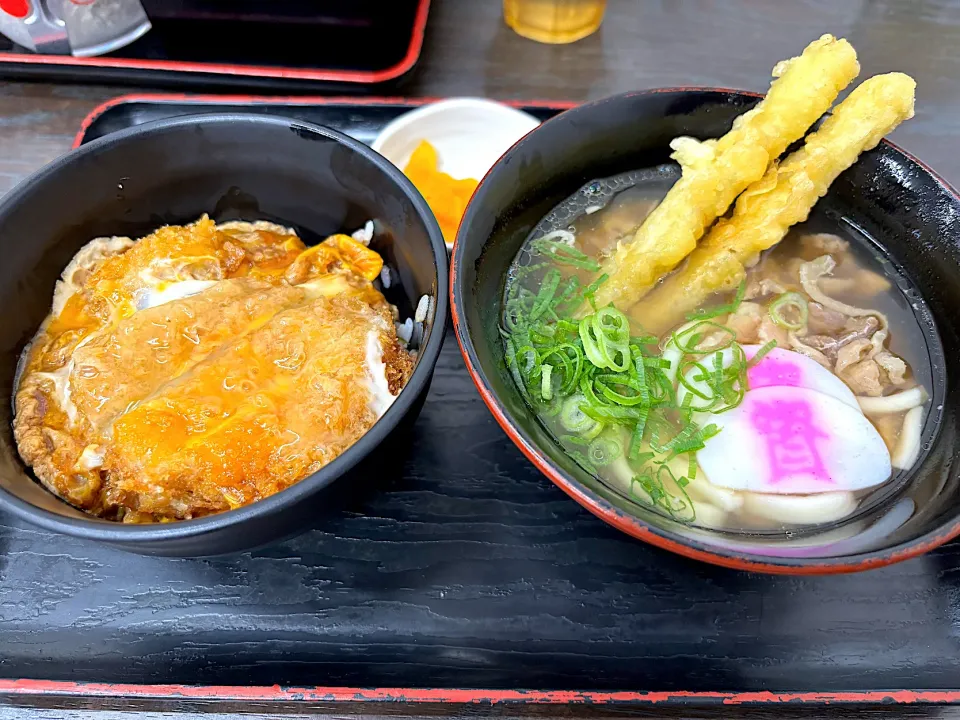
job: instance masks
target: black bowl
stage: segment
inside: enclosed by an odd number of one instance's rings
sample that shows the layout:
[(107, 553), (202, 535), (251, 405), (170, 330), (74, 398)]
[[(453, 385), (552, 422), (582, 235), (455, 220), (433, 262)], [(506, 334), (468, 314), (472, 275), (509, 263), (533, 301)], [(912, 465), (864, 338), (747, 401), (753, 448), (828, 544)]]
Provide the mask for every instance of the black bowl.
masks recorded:
[(451, 298), (455, 330), (468, 368), (488, 407), (517, 446), (557, 485), (594, 514), (630, 535), (693, 558), (735, 568), (778, 573), (837, 573), (877, 567), (920, 554), (960, 534), (958, 469), (953, 462), (960, 402), (956, 390), (960, 376), (960, 201), (953, 190), (920, 162), (892, 144), (884, 142), (839, 177), (822, 203), (857, 224), (919, 289), (925, 301), (915, 299), (916, 314), (927, 331), (932, 358), (933, 396), (924, 429), (924, 453), (903, 487), (900, 497), (917, 508), (907, 520), (888, 504), (866, 523), (884, 516), (886, 523), (843, 544), (816, 541), (802, 551), (773, 542), (731, 539), (716, 533), (692, 533), (679, 524), (626, 500), (583, 471), (556, 444), (530, 412), (504, 366), (503, 347), (498, 331), (506, 272), (518, 249), (542, 216), (589, 181), (668, 162), (670, 140), (680, 134), (709, 139), (726, 133), (735, 117), (756, 104), (759, 96), (727, 90), (690, 88), (658, 90), (620, 95), (572, 109), (544, 123), (509, 150), (483, 179), (468, 208), (453, 249)]
[[(44, 528), (146, 554), (185, 556), (219, 554), (253, 547), (296, 532), (316, 518), (331, 483), (347, 475), (353, 485), (373, 479), (360, 462), (389, 437), (412, 425), (422, 406), (442, 344), (447, 313), (447, 256), (440, 230), (423, 198), (397, 168), (366, 146), (332, 130), (285, 118), (229, 113), (157, 121), (106, 136), (60, 158), (19, 185), (0, 202), (0, 305), (5, 311), (0, 328), (0, 508)], [(308, 244), (335, 232), (362, 226), (369, 218), (377, 221), (374, 245), (400, 282), (393, 284), (387, 296), (409, 318), (423, 294), (433, 298), (412, 377), (396, 401), (368, 433), (328, 466), (272, 497), (226, 513), (175, 523), (128, 525), (93, 518), (67, 505), (41, 486), (18, 456), (11, 428), (11, 397), (18, 357), (47, 314), (57, 278), (76, 251), (93, 237), (116, 235), (138, 238), (165, 224), (194, 221), (205, 212), (217, 221), (264, 219), (295, 227)]]

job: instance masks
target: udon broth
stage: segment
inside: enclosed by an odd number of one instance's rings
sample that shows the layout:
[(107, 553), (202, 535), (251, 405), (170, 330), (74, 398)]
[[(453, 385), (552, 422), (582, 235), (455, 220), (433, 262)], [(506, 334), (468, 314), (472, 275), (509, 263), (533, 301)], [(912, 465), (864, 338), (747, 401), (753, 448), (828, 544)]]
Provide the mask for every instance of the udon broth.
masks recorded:
[[(502, 325), (508, 368), (540, 422), (581, 467), (627, 499), (692, 526), (736, 532), (789, 533), (849, 520), (895, 495), (919, 452), (919, 432), (933, 379), (926, 341), (910, 299), (918, 294), (868, 238), (830, 210), (815, 209), (808, 221), (791, 229), (783, 241), (761, 255), (736, 293), (716, 294), (693, 316), (651, 331), (660, 318), (641, 319), (627, 311), (628, 331), (620, 332), (612, 315), (600, 321), (599, 332), (630, 339), (624, 354), (607, 360), (624, 368), (620, 376), (599, 370), (588, 361), (597, 348), (588, 321), (604, 309), (590, 306), (592, 290), (602, 278), (598, 267), (622, 239), (629, 239), (679, 176), (676, 166), (668, 165), (591, 182), (551, 211), (535, 228), (511, 265), (506, 284)], [(794, 397), (811, 399), (818, 413), (834, 415), (838, 445), (851, 448), (850, 458), (832, 450), (830, 429), (804, 427), (802, 412), (777, 416), (761, 426), (756, 407), (782, 407)], [(792, 483), (793, 491), (759, 492), (750, 456), (760, 454), (764, 431), (788, 435), (786, 460), (770, 449), (770, 478)], [(825, 265), (816, 286), (836, 304), (823, 305), (808, 294), (801, 280)], [(769, 379), (793, 361), (807, 380)], [(815, 484), (826, 477), (827, 466), (851, 481), (835, 487)], [(618, 345), (600, 343), (601, 355)], [(754, 398), (777, 401), (765, 406)]]

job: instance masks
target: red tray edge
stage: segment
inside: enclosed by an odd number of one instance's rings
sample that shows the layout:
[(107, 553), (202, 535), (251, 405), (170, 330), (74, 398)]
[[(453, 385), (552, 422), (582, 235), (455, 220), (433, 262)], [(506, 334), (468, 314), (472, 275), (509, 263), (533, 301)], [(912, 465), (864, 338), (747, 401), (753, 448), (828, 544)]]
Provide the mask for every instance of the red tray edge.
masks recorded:
[(430, 4), (430, 0), (420, 0), (414, 19), (410, 43), (404, 57), (394, 65), (380, 70), (364, 71), (310, 69), (251, 65), (101, 57), (81, 58), (70, 56), (0, 52), (0, 63), (5, 62), (24, 64), (71, 66), (83, 66), (140, 70), (155, 70), (264, 78), (328, 81), (362, 84), (376, 84), (396, 79), (414, 67), (421, 54)]
[(610, 692), (408, 688), (382, 688), (250, 686), (156, 685), (70, 682), (20, 679), (0, 680), (0, 694), (14, 695), (73, 696), (125, 698), (166, 698), (204, 700), (347, 702), (389, 702), (423, 704), (427, 703), (483, 705), (508, 704), (635, 704), (646, 705), (667, 704), (774, 705), (789, 704), (960, 704), (960, 690), (894, 690), (884, 691), (781, 693), (765, 691), (751, 692)]
[[(180, 93), (132, 93), (118, 96), (110, 99), (93, 108), (82, 121), (71, 147), (75, 149), (81, 145), (91, 125), (103, 114), (114, 107), (124, 104), (138, 102), (169, 103), (187, 103), (215, 105), (253, 105), (257, 104), (296, 105), (401, 105), (416, 107), (438, 101), (445, 98), (421, 97), (416, 98), (381, 96), (309, 96), (297, 95), (293, 96), (200, 94)], [(574, 107), (579, 103), (566, 101), (520, 100), (499, 101), (513, 107), (540, 107), (564, 110)]]

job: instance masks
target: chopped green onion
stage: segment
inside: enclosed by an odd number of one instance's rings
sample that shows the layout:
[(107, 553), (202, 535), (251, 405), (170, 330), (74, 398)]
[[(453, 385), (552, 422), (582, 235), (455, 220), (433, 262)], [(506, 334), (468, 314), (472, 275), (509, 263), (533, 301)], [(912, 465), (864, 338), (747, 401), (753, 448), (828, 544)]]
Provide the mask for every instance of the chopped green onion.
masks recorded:
[(578, 277), (574, 275), (570, 277), (560, 294), (552, 303), (554, 308), (576, 299), (577, 294), (580, 287), (580, 282)]
[(585, 355), (590, 362), (597, 367), (606, 367), (606, 359), (600, 348), (600, 340), (596, 335), (596, 331), (592, 321), (592, 316), (587, 316), (580, 321), (579, 328), (579, 336), (583, 345)]
[(715, 390), (721, 390), (724, 384), (724, 359), (722, 351), (714, 354), (713, 359), (713, 372), (711, 377), (711, 381)]
[(569, 265), (594, 272), (599, 271), (600, 265), (580, 250), (562, 241), (550, 240), (542, 238), (531, 242), (531, 248), (543, 255), (549, 256), (558, 263)]
[(622, 341), (629, 342), (629, 327), (627, 318), (622, 312), (613, 307), (606, 307), (594, 313), (593, 321), (600, 331), (607, 335), (613, 336)]
[(740, 282), (735, 295), (733, 302), (709, 309), (702, 309), (688, 315), (687, 320), (695, 320), (710, 319), (735, 312), (741, 304), (744, 298), (746, 290), (746, 280)]
[(643, 407), (648, 407), (650, 403), (650, 391), (647, 382), (646, 360), (637, 348), (635, 349), (633, 370), (638, 384), (638, 390), (640, 399), (639, 402)]
[[(593, 379), (594, 386), (604, 398), (613, 403), (624, 406), (649, 405), (649, 392), (642, 379), (627, 376), (610, 374), (596, 375)], [(625, 392), (616, 390), (617, 387), (634, 391), (629, 394)]]
[(541, 379), (541, 395), (543, 399), (547, 401), (551, 400), (553, 396), (552, 379), (552, 373), (553, 367), (550, 365), (543, 365)]
[(748, 362), (746, 367), (750, 368), (755, 366), (770, 352), (777, 347), (777, 340), (770, 340), (762, 346)]
[(636, 423), (643, 409), (629, 407), (600, 405), (591, 405), (585, 404), (581, 406), (584, 413), (590, 417), (598, 421), (608, 421), (627, 425)]
[(641, 446), (649, 412), (649, 408), (643, 406), (640, 410), (634, 430), (632, 434), (627, 456), (634, 461), (640, 461), (640, 456), (639, 449)]
[(518, 328), (524, 320), (524, 310), (521, 303), (516, 297), (507, 301), (504, 308), (503, 323), (504, 327), (508, 332), (512, 332)]
[(591, 306), (596, 310), (594, 299), (595, 293), (604, 282), (610, 278), (605, 272), (586, 287), (583, 293), (584, 298), (589, 302)]
[(587, 357), (596, 367), (612, 369), (617, 372), (624, 372), (629, 368), (631, 360), (629, 349), (629, 321), (622, 312), (613, 307), (605, 307), (581, 319), (579, 333)]
[(529, 333), (532, 341), (541, 344), (552, 342), (554, 340), (556, 333), (556, 328), (549, 325), (537, 325), (539, 326), (529, 328)]
[(719, 434), (721, 429), (715, 423), (710, 423), (701, 429), (701, 436), (705, 441)]
[[(770, 304), (768, 312), (774, 323), (788, 330), (795, 332), (801, 330), (806, 326), (808, 319), (808, 305), (806, 299), (798, 292), (788, 292), (781, 295)], [(787, 318), (786, 313), (792, 310), (795, 315), (795, 319)]]
[[(728, 327), (709, 320), (703, 320), (679, 332), (673, 332), (672, 341), (677, 348), (684, 354), (690, 355), (705, 354), (719, 351), (731, 346), (736, 342), (736, 333)], [(707, 333), (713, 334), (718, 333), (721, 337), (720, 341), (705, 348), (700, 347)]]
[(560, 413), (560, 421), (562, 426), (570, 432), (575, 433), (582, 434), (589, 431), (599, 424), (597, 421), (590, 417), (581, 409), (581, 404), (585, 401), (582, 395), (573, 395), (565, 400)]
[[(656, 478), (661, 492), (659, 505), (671, 515), (676, 520), (687, 523), (693, 522), (696, 517), (695, 508), (684, 487), (689, 482), (683, 477), (684, 482), (681, 484), (668, 466), (664, 463), (657, 471)], [(670, 492), (669, 484), (675, 485), (682, 498)]]
[(518, 349), (516, 352), (518, 365), (522, 374), (534, 378), (539, 376), (540, 361), (538, 352), (531, 344)]
[(560, 272), (556, 269), (552, 268), (545, 274), (532, 309), (530, 312), (530, 320), (535, 321), (550, 308), (561, 278)]
[(561, 409), (562, 403), (558, 397), (554, 394), (552, 398), (541, 406), (540, 407), (539, 412), (545, 417), (552, 418), (557, 416)]
[(661, 406), (674, 405), (676, 402), (676, 392), (672, 382), (663, 370), (652, 368), (648, 368), (647, 376), (653, 378), (655, 381), (648, 386), (651, 392), (651, 406)]
[[(599, 264), (575, 247), (547, 236), (531, 243), (532, 250), (545, 258), (513, 273), (504, 298), (504, 312), (499, 331), (504, 339), (506, 363), (521, 393), (547, 426), (559, 431), (558, 439), (573, 460), (593, 475), (612, 462), (625, 463), (634, 474), (628, 490), (640, 502), (679, 521), (692, 523), (697, 513), (685, 489), (700, 472), (695, 454), (721, 429), (714, 423), (702, 424), (702, 413), (722, 413), (740, 404), (746, 391), (746, 371), (776, 346), (771, 342), (761, 347), (749, 364), (733, 330), (714, 318), (736, 311), (745, 297), (746, 283), (740, 284), (731, 303), (694, 313), (691, 321), (663, 339), (647, 334), (612, 304), (598, 309), (593, 296), (608, 276), (602, 274), (584, 288), (578, 276), (562, 268), (562, 264), (598, 272)], [(801, 315), (800, 305), (783, 296), (768, 309), (789, 323)], [(672, 460), (685, 458), (685, 473), (681, 476)], [(577, 318), (585, 301), (594, 308), (590, 314)], [(526, 286), (515, 281), (522, 276), (532, 278)]]
[(541, 355), (541, 362), (545, 367), (549, 365), (562, 374), (559, 389), (561, 395), (566, 396), (573, 392), (578, 385), (579, 377), (582, 371), (584, 358), (582, 350), (577, 346), (571, 343), (563, 343), (544, 350)]
[(653, 452), (646, 452), (642, 453), (638, 453), (636, 457), (630, 459), (638, 466), (642, 466), (655, 457), (657, 455)]
[(584, 432), (582, 434), (585, 440), (591, 440), (597, 437), (607, 426), (604, 422), (598, 421), (595, 426)]
[(599, 436), (590, 443), (587, 452), (587, 456), (594, 465), (601, 467), (608, 465), (622, 455), (622, 448), (620, 443), (616, 438), (609, 434)]
[(671, 451), (675, 455), (681, 454), (688, 451), (692, 446), (696, 446), (697, 442), (697, 435), (699, 428), (696, 423), (690, 422), (685, 427), (663, 446), (663, 449)]
[[(649, 501), (654, 507), (658, 506), (658, 502), (663, 491), (658, 487), (653, 475), (645, 473), (633, 478), (630, 487), (630, 494), (645, 504)], [(634, 485), (639, 485), (646, 497), (639, 496), (634, 489)]]
[[(698, 362), (692, 362), (688, 365), (685, 365), (678, 374), (678, 382), (686, 389), (688, 393), (707, 401), (714, 399), (694, 383), (700, 381), (706, 378), (707, 370), (705, 366)], [(702, 371), (700, 375), (688, 378), (689, 373), (688, 368), (696, 368)], [(701, 408), (696, 409), (707, 410), (707, 407)]]
[(511, 375), (523, 398), (529, 403), (532, 401), (526, 386), (526, 383), (520, 371), (516, 355), (515, 347), (512, 340), (508, 339), (506, 346), (506, 364)]
[(581, 376), (579, 383), (579, 388), (586, 402), (591, 406), (600, 406), (605, 404), (597, 395), (593, 386), (593, 373), (588, 371)]

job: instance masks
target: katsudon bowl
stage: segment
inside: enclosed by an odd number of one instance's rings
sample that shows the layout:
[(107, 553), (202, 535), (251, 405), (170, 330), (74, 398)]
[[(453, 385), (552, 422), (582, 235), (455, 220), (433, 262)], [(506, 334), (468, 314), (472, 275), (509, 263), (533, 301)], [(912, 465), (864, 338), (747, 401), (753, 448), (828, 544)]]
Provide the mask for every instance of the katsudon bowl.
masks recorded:
[(452, 255), (451, 301), (455, 331), (469, 372), (493, 415), (520, 450), (557, 486), (595, 515), (627, 534), (691, 558), (733, 568), (773, 573), (810, 574), (850, 572), (881, 566), (921, 554), (960, 534), (960, 500), (956, 463), (960, 367), (960, 201), (954, 191), (923, 164), (891, 143), (883, 142), (840, 175), (812, 214), (825, 222), (845, 222), (860, 235), (865, 252), (875, 253), (898, 297), (897, 306), (917, 329), (916, 346), (926, 346), (923, 372), (930, 395), (913, 464), (890, 481), (876, 503), (862, 506), (846, 521), (804, 531), (758, 532), (696, 527), (633, 500), (585, 468), (561, 447), (558, 437), (522, 397), (505, 357), (504, 300), (508, 278), (518, 271), (513, 264), (525, 242), (558, 224), (564, 232), (568, 223), (583, 215), (555, 208), (569, 198), (605, 192), (610, 185), (594, 181), (659, 167), (650, 177), (676, 179), (669, 167), (670, 141), (681, 134), (699, 139), (718, 138), (730, 129), (735, 118), (758, 102), (758, 95), (715, 89), (669, 89), (620, 95), (572, 109), (544, 123), (509, 150), (482, 180), (461, 224)]
[[(294, 533), (321, 519), (336, 480), (338, 488), (367, 486), (402, 463), (406, 434), (422, 407), (442, 344), (447, 310), (447, 267), (444, 241), (429, 208), (410, 182), (388, 161), (364, 145), (332, 130), (286, 118), (234, 114), (186, 117), (149, 123), (104, 137), (67, 154), (24, 181), (0, 201), (0, 303), (5, 310), (0, 327), (0, 386), (3, 395), (0, 437), (0, 509), (42, 528), (144, 554), (179, 556), (223, 554), (257, 546)], [(217, 222), (267, 220), (293, 229), (308, 246), (336, 232), (350, 232), (373, 221), (372, 247), (382, 256), (392, 279), (382, 291), (403, 318), (417, 318), (410, 347), (416, 351), (415, 365), (406, 385), (380, 419), (350, 447), (323, 468), (274, 495), (227, 512), (174, 522), (129, 524), (96, 518), (69, 505), (44, 488), (20, 458), (11, 427), (13, 395), (19, 357), (50, 310), (55, 284), (73, 255), (92, 238), (115, 236), (140, 238), (164, 225), (191, 223), (205, 213)]]

